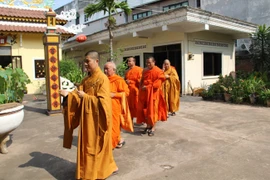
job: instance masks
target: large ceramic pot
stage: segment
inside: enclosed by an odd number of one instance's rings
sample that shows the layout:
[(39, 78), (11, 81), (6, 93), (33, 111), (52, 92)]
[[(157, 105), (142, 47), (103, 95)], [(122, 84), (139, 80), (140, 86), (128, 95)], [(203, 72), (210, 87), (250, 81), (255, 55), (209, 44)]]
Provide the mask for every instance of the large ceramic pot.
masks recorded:
[(0, 152), (4, 154), (8, 153), (7, 146), (6, 148), (6, 143), (9, 139), (9, 133), (16, 129), (22, 122), (24, 117), (24, 109), (23, 111), (24, 106), (22, 104), (16, 103), (8, 103), (6, 104), (1, 104), (0, 107)]

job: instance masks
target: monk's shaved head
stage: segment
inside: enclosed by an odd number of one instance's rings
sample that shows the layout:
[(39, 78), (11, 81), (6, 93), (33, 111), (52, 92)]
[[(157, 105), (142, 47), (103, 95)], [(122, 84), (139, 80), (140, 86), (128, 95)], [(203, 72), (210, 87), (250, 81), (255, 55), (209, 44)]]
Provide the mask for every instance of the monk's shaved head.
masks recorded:
[(171, 64), (169, 60), (167, 59), (165, 59), (163, 63), (166, 64), (164, 63), (168, 63), (170, 65)]
[(170, 67), (170, 63), (169, 59), (165, 59), (163, 63), (163, 68), (164, 70), (168, 70)]
[(116, 66), (114, 62), (107, 62), (104, 66), (104, 72), (108, 77), (114, 75), (116, 71)]
[(104, 68), (105, 66), (110, 67), (114, 70), (116, 70), (116, 64), (113, 62), (107, 62), (106, 64), (105, 62)]
[(93, 50), (89, 51), (85, 54), (85, 56), (89, 56), (91, 59), (98, 60), (99, 59), (99, 55), (97, 51), (91, 51)]

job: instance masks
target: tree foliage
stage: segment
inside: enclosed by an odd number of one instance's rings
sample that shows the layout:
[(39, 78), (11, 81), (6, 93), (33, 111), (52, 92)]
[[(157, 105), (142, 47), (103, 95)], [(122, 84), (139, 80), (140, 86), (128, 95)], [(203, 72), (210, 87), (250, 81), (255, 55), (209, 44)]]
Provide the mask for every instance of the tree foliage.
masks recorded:
[(252, 43), (250, 47), (251, 56), (253, 61), (255, 71), (266, 72), (270, 75), (270, 27), (266, 27), (266, 25), (263, 25), (259, 26), (256, 32), (252, 34), (251, 39), (252, 39)]
[(112, 30), (116, 25), (116, 20), (113, 16), (113, 14), (117, 14), (118, 12), (118, 10), (122, 10), (125, 14), (130, 14), (131, 12), (131, 10), (128, 5), (126, 1), (118, 2), (114, 0), (97, 0), (96, 3), (90, 4), (84, 9), (84, 11), (87, 17), (91, 17), (92, 16), (98, 12), (103, 11), (105, 16), (106, 13), (108, 13), (108, 21), (106, 24), (106, 26), (109, 32), (110, 46), (110, 56), (111, 62), (113, 59), (113, 34)]

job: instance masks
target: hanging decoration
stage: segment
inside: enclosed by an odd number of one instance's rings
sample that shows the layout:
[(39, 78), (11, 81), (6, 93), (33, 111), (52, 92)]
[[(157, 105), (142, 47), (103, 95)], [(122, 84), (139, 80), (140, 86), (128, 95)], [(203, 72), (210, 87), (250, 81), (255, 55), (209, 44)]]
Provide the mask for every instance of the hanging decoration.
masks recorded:
[(82, 34), (81, 34), (77, 36), (76, 39), (77, 42), (81, 43), (87, 40), (87, 39), (86, 35)]

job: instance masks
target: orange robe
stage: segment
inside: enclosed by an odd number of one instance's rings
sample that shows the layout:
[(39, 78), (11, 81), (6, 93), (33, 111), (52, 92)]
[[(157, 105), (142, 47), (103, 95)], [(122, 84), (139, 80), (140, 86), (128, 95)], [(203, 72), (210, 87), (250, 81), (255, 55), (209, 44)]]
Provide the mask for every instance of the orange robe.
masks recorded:
[(72, 133), (74, 128), (79, 125), (78, 137), (77, 158), (76, 179), (89, 179), (93, 180), (100, 179), (104, 179), (111, 175), (117, 168), (113, 157), (112, 150), (111, 136), (112, 126), (112, 106), (109, 89), (110, 85), (107, 77), (98, 67), (94, 73), (83, 80), (79, 87), (81, 89), (86, 93), (83, 98), (79, 98), (75, 90), (68, 95), (67, 100), (68, 101), (64, 109), (65, 132), (64, 133), (64, 147), (71, 148), (72, 139)]
[[(165, 80), (164, 72), (159, 68), (155, 66), (151, 69), (145, 69), (143, 72), (141, 81), (140, 85), (139, 94), (138, 108), (137, 115), (137, 123), (140, 124), (144, 122), (149, 125), (154, 126), (155, 124), (158, 120), (165, 121), (167, 120), (167, 109), (162, 90), (161, 86), (163, 81)], [(146, 86), (146, 90), (141, 89), (144, 86)]]
[[(115, 148), (120, 141), (121, 139), (120, 132), (121, 134), (121, 117), (123, 120), (124, 109), (123, 106), (125, 106), (128, 111), (128, 112), (125, 113), (129, 113), (129, 109), (127, 103), (127, 99), (124, 97), (127, 97), (129, 94), (129, 90), (127, 85), (123, 78), (117, 75), (113, 75), (108, 77), (110, 82), (110, 89), (111, 93), (114, 93), (114, 97), (112, 97), (112, 112), (113, 110), (112, 119), (113, 123), (112, 128), (112, 148)], [(129, 115), (128, 119), (124, 119), (125, 120), (130, 123), (127, 123), (132, 126), (133, 129), (133, 127), (131, 121), (131, 116)], [(123, 99), (126, 102), (122, 102)]]
[(169, 112), (175, 112), (179, 110), (180, 100), (180, 83), (178, 75), (175, 69), (176, 68), (170, 67), (169, 69), (164, 71), (165, 76), (166, 75), (169, 75), (169, 78), (168, 78), (163, 82), (162, 87), (164, 95), (164, 96), (167, 106)]
[(142, 68), (138, 66), (134, 66), (134, 67), (128, 70), (127, 71), (125, 75), (125, 80), (128, 80), (129, 82), (128, 87), (130, 91), (130, 93), (128, 97), (128, 102), (132, 118), (137, 117), (137, 106), (138, 102), (139, 86), (140, 81), (142, 74), (143, 69)]

